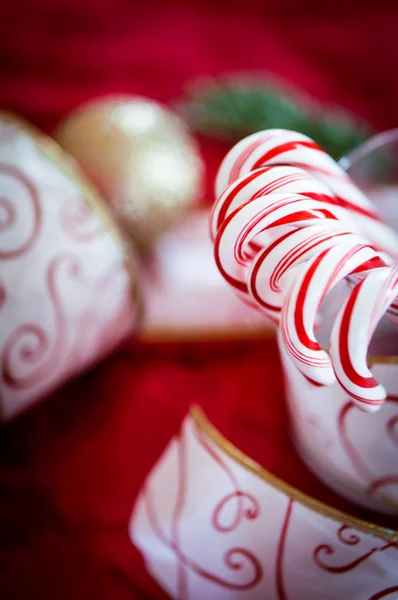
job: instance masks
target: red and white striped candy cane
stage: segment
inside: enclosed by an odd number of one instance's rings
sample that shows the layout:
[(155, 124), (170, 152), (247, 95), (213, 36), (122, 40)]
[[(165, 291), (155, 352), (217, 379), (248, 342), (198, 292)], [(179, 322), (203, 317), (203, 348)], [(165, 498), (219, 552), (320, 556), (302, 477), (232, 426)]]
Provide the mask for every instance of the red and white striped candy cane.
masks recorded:
[[(323, 219), (323, 227), (329, 227), (343, 229), (352, 233), (359, 231), (357, 221), (350, 212), (338, 205), (330, 191), (324, 184), (299, 168), (278, 166), (263, 168), (245, 175), (230, 185), (215, 203), (211, 216), (211, 231), (214, 241), (216, 262), (225, 279), (238, 291), (248, 293), (246, 272), (256, 253), (276, 235), (272, 231), (275, 227), (297, 226), (303, 227), (315, 223), (317, 219)], [(241, 232), (241, 223), (245, 222), (245, 229)]]
[[(263, 235), (275, 229), (282, 229), (285, 233), (287, 227), (303, 227), (318, 223), (320, 219), (325, 222), (325, 227), (343, 228), (343, 224), (339, 220), (334, 207), (316, 200), (311, 200), (299, 194), (289, 194), (275, 193), (267, 196), (261, 196), (235, 209), (223, 222), (217, 232), (214, 242), (215, 259), (220, 272), (232, 287), (241, 292), (248, 293), (247, 278), (248, 269), (257, 253), (262, 249), (264, 241), (259, 246), (255, 241), (259, 235)], [(267, 248), (267, 239), (265, 243)]]
[(367, 365), (366, 357), (368, 345), (377, 325), (384, 314), (397, 297), (398, 293), (398, 267), (387, 267), (373, 270), (355, 287), (349, 296), (335, 321), (331, 337), (330, 354), (337, 380), (359, 406), (371, 412), (379, 408), (386, 396), (386, 389), (376, 381)]
[[(253, 134), (242, 140), (232, 148), (223, 161), (219, 170), (216, 180), (216, 197), (219, 198), (228, 187), (241, 177), (266, 166), (285, 165), (305, 170), (307, 174), (324, 183), (327, 189), (326, 195), (333, 199), (334, 203), (347, 210), (354, 215), (363, 234), (379, 248), (384, 250), (394, 256), (398, 256), (398, 240), (396, 234), (382, 222), (370, 200), (356, 187), (348, 176), (335, 161), (320, 148), (315, 142), (305, 135), (288, 130), (272, 129)], [(221, 213), (226, 209), (219, 205), (216, 212)], [(212, 223), (212, 231), (213, 235), (217, 224)], [(218, 220), (222, 220), (222, 213)]]
[(248, 275), (248, 290), (260, 309), (269, 317), (275, 321), (279, 320), (287, 289), (298, 276), (309, 260), (328, 248), (332, 248), (338, 244), (364, 244), (363, 238), (337, 227), (334, 223), (328, 223), (322, 220), (321, 224), (299, 229), (292, 229), (272, 242), (258, 253), (252, 262)]
[[(298, 194), (313, 200), (318, 200), (339, 208), (339, 204), (330, 189), (322, 182), (303, 169), (289, 166), (275, 166), (273, 167), (263, 167), (247, 173), (229, 185), (225, 190), (216, 200), (213, 206), (210, 221), (211, 234), (213, 241), (218, 229), (223, 222), (235, 209), (251, 200), (278, 192), (287, 194), (291, 193)], [(348, 221), (351, 229), (356, 227), (359, 232), (359, 228), (352, 213), (340, 207), (339, 219)]]
[[(285, 295), (281, 315), (280, 327), (282, 338), (286, 348), (292, 359), (305, 376), (316, 383), (327, 385), (334, 383), (336, 379), (331, 358), (321, 347), (314, 334), (315, 317), (324, 299), (338, 283), (354, 272), (364, 269), (384, 270), (385, 265), (379, 258), (378, 254), (365, 243), (358, 243), (353, 235), (351, 241), (348, 235), (346, 243), (342, 243), (337, 239), (333, 246), (319, 250), (312, 259), (306, 262), (298, 277), (294, 281)], [(355, 288), (349, 292), (351, 297), (355, 292)], [(365, 348), (365, 358), (367, 352), (368, 339)]]
[[(338, 380), (361, 408), (369, 411), (377, 409), (385, 397), (385, 390), (372, 377), (366, 363), (367, 346), (370, 336), (382, 315), (392, 306), (396, 316), (398, 287), (396, 271), (389, 256), (373, 247), (363, 234), (363, 221), (357, 218), (361, 210), (352, 210), (339, 201), (327, 185), (301, 168), (309, 158), (300, 154), (300, 167), (296, 153), (302, 148), (320, 153), (317, 168), (324, 172), (331, 161), (330, 172), (337, 178), (339, 167), (303, 136), (279, 144), (279, 153), (275, 150), (277, 134), (273, 131), (249, 137), (257, 143), (238, 144), (240, 160), (233, 149), (222, 165), (217, 181), (221, 190), (222, 181), (230, 182), (215, 203), (211, 218), (211, 231), (214, 241), (215, 256), (220, 272), (239, 294), (252, 302), (276, 322), (280, 322), (280, 331), (287, 351), (302, 373), (314, 383), (329, 385)], [(324, 298), (337, 284), (349, 277), (353, 288), (335, 323), (330, 356), (321, 348), (314, 334), (315, 317)], [(258, 160), (272, 160), (284, 153), (292, 156), (296, 166), (259, 166)], [(357, 326), (363, 312), (368, 339), (348, 325), (354, 319)], [(367, 309), (362, 308), (369, 285), (373, 285), (374, 293), (367, 296)], [(227, 162), (238, 180), (233, 180), (225, 168)], [(270, 139), (274, 145), (274, 153), (269, 149)], [(288, 132), (281, 131), (284, 141)], [(249, 170), (253, 162), (255, 170)]]

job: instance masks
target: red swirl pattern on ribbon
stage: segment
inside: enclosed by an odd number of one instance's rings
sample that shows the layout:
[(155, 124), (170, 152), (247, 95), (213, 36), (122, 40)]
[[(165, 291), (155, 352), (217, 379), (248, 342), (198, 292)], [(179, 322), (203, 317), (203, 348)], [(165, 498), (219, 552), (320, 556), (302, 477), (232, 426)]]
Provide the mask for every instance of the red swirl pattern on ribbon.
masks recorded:
[[(56, 284), (57, 274), (64, 266), (68, 269), (69, 275), (75, 278), (80, 275), (80, 268), (78, 258), (73, 255), (61, 255), (53, 259), (50, 263), (47, 270), (47, 286), (53, 310), (55, 333), (52, 341), (49, 335), (40, 325), (33, 323), (24, 323), (12, 332), (4, 344), (3, 353), (0, 360), (1, 377), (4, 384), (11, 388), (18, 389), (25, 389), (30, 388), (53, 377), (60, 365), (60, 359), (64, 350), (64, 339), (66, 323)], [(25, 374), (17, 372), (22, 367), (30, 367), (29, 373)]]
[[(143, 553), (149, 570), (162, 587), (176, 600), (200, 600), (209, 598), (266, 598), (270, 600), (314, 600), (323, 597), (327, 586), (327, 597), (358, 598), (372, 600), (390, 597), (397, 588), (396, 569), (398, 562), (398, 544), (394, 538), (384, 541), (369, 532), (361, 531), (341, 521), (337, 514), (332, 518), (301, 504), (265, 480), (249, 477), (247, 465), (233, 460), (226, 450), (206, 434), (206, 430), (187, 416), (181, 433), (173, 439), (165, 453), (147, 479), (130, 522), (132, 540)], [(237, 497), (235, 490), (228, 490), (231, 484), (241, 491), (243, 480), (246, 497), (256, 498), (258, 522), (250, 524), (250, 503), (248, 514), (236, 509)], [(228, 508), (228, 523), (218, 527), (209, 527), (209, 518), (214, 526), (214, 496), (222, 496)], [(240, 572), (239, 584), (226, 569)], [(235, 512), (241, 512), (242, 516), (236, 520)]]
[(387, 432), (391, 440), (398, 446), (398, 415), (393, 417), (388, 421), (387, 426)]
[(349, 399), (342, 407), (338, 416), (338, 431), (341, 443), (346, 453), (358, 475), (366, 482), (372, 475), (367, 466), (360, 456), (354, 444), (350, 441), (347, 429), (347, 419), (349, 414), (357, 409)]
[[(243, 518), (251, 520), (255, 519), (258, 515), (259, 507), (258, 503), (253, 496), (237, 488), (236, 490), (227, 495), (217, 504), (212, 517), (212, 521), (214, 528), (221, 532), (230, 532), (236, 529), (239, 525)], [(223, 510), (235, 500), (235, 507), (234, 516), (230, 524), (224, 525), (221, 518)], [(245, 508), (244, 503), (245, 499), (250, 501), (250, 506)]]
[[(388, 420), (386, 428), (387, 433), (392, 442), (398, 447), (398, 413)], [(398, 396), (389, 395), (386, 399), (390, 402), (396, 403), (398, 406)]]
[(8, 198), (4, 197), (0, 197), (0, 233), (5, 230), (12, 226), (15, 221), (15, 217), (16, 213), (15, 207)]
[[(371, 596), (368, 600), (380, 600), (391, 594), (395, 592), (398, 592), (398, 584), (397, 586), (393, 586), (385, 589)], [(396, 600), (394, 599), (396, 598), (392, 599), (390, 600)]]
[[(202, 447), (221, 468), (230, 481), (233, 491), (222, 498), (216, 506), (212, 516), (212, 524), (215, 529), (220, 532), (230, 532), (236, 529), (240, 524), (243, 518), (250, 520), (256, 519), (259, 515), (260, 511), (260, 506), (258, 500), (252, 495), (242, 490), (233, 472), (223, 460), (221, 456), (216, 452), (208, 441), (199, 431), (195, 429), (195, 437)], [(221, 522), (222, 512), (231, 501), (235, 501), (235, 513), (230, 524), (226, 525)], [(245, 507), (245, 500), (250, 504)]]
[(381, 492), (384, 488), (392, 486), (397, 486), (398, 490), (398, 475), (389, 475), (374, 479), (370, 485), (368, 486), (367, 491), (369, 494), (374, 495)]
[(7, 295), (5, 286), (1, 281), (0, 283), (0, 310), (1, 310), (5, 303), (7, 298)]
[(71, 199), (63, 205), (60, 217), (60, 225), (65, 234), (73, 240), (79, 243), (88, 243), (106, 233), (106, 230), (103, 225), (96, 217), (88, 205), (83, 201), (82, 197), (78, 196)]
[[(346, 545), (357, 545), (360, 541), (360, 537), (357, 532), (353, 531), (351, 527), (347, 525), (342, 525), (337, 532), (337, 536), (340, 541)], [(345, 534), (348, 533), (348, 535)]]
[[(329, 544), (322, 544), (316, 547), (313, 552), (313, 559), (317, 566), (326, 571), (331, 573), (340, 574), (345, 573), (354, 569), (359, 565), (364, 562), (377, 552), (383, 552), (388, 549), (395, 548), (398, 552), (398, 544), (391, 542), (378, 547), (374, 547), (369, 550), (348, 563), (340, 565), (329, 564), (325, 562), (325, 558), (337, 555), (337, 548)], [(355, 532), (346, 537), (346, 532), (350, 530), (349, 526), (343, 525), (337, 530), (337, 538), (343, 545), (350, 546), (358, 545), (360, 543), (361, 539), (357, 532)]]
[(135, 287), (135, 272), (126, 265), (126, 257), (122, 246), (111, 232), (99, 198), (86, 189), (78, 174), (72, 173), (49, 138), (30, 132), (30, 128), (12, 117), (0, 117), (0, 388), (1, 420), (10, 420), (73, 375), (77, 374), (114, 349), (128, 333), (137, 317), (131, 278)]
[[(76, 364), (82, 363), (93, 350), (95, 344), (96, 353), (100, 358), (110, 347), (111, 339), (119, 340), (117, 333), (123, 329), (127, 320), (126, 316), (130, 316), (131, 326), (134, 320), (133, 314), (132, 298), (130, 293), (130, 283), (123, 264), (119, 261), (111, 264), (92, 287), (86, 306), (78, 320), (74, 345), (69, 356), (69, 360)], [(126, 278), (127, 293), (117, 297), (117, 301), (112, 302), (112, 316), (101, 317), (101, 308), (107, 294), (117, 282), (120, 277)]]
[(294, 502), (291, 498), (289, 498), (287, 508), (282, 526), (278, 547), (277, 553), (276, 576), (277, 590), (278, 596), (278, 600), (288, 600), (285, 589), (283, 573), (284, 573), (283, 563), (288, 531), (290, 521), (292, 514)]
[[(350, 440), (347, 429), (347, 421), (348, 417), (353, 411), (357, 410), (352, 402), (349, 401), (342, 406), (338, 416), (338, 432), (341, 443), (350, 461), (356, 472), (367, 486), (366, 491), (371, 495), (375, 495), (381, 492), (385, 487), (393, 485), (398, 485), (398, 475), (393, 473), (382, 477), (376, 477), (365, 461), (361, 457), (357, 448)], [(397, 430), (398, 420), (398, 414), (389, 418), (386, 423), (385, 428), (387, 436), (391, 439), (392, 443), (398, 446), (398, 434)], [(398, 397), (389, 394), (386, 399), (387, 403), (398, 404)]]
[[(39, 234), (42, 220), (42, 213), (38, 191), (33, 183), (24, 175), (20, 169), (8, 164), (0, 163), (0, 176), (10, 177), (21, 185), (30, 201), (32, 206), (33, 216), (30, 232), (25, 240), (19, 242), (18, 246), (12, 249), (0, 249), (0, 260), (6, 260), (20, 257), (31, 249), (35, 242)], [(0, 234), (9, 233), (11, 228), (15, 226), (17, 222), (17, 208), (15, 203), (9, 198), (3, 196), (0, 188)], [(24, 216), (19, 206), (19, 218), (23, 220)]]
[[(183, 434), (177, 437), (178, 465), (178, 481), (177, 496), (172, 517), (171, 537), (169, 539), (162, 529), (159, 522), (149, 486), (145, 485), (142, 494), (147, 517), (158, 540), (171, 550), (178, 560), (177, 579), (177, 591), (179, 600), (187, 600), (189, 592), (186, 574), (187, 569), (191, 570), (204, 579), (224, 588), (243, 591), (251, 589), (258, 585), (264, 576), (260, 560), (247, 548), (239, 547), (233, 547), (226, 550), (223, 556), (223, 563), (232, 571), (239, 572), (246, 567), (251, 570), (251, 575), (245, 582), (236, 582), (230, 581), (202, 567), (182, 550), (179, 530), (179, 526), (185, 503), (185, 493), (187, 482), (186, 449)], [(198, 431), (198, 440), (203, 442), (202, 446), (211, 455), (227, 474), (231, 474), (231, 472), (217, 453), (201, 435)], [(212, 522), (214, 527), (218, 532), (232, 531), (231, 526), (224, 527), (217, 525), (218, 518), (213, 513)], [(238, 527), (242, 516), (234, 519), (233, 528)], [(259, 510), (259, 505), (252, 495), (251, 499), (254, 503), (254, 510)], [(230, 495), (221, 502), (224, 506), (234, 495)], [(218, 515), (220, 510), (220, 502), (218, 503), (214, 512)], [(249, 518), (255, 518), (252, 507)], [(250, 496), (243, 493), (238, 497), (246, 497)], [(246, 510), (245, 516), (249, 516)]]

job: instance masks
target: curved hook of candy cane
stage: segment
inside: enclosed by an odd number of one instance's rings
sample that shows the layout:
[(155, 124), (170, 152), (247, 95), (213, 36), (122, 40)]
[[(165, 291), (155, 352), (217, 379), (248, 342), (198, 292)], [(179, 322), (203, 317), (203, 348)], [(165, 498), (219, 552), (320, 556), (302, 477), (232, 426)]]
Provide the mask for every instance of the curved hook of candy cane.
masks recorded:
[(373, 270), (367, 274), (353, 290), (340, 311), (335, 321), (331, 336), (330, 353), (336, 378), (358, 407), (367, 412), (378, 411), (386, 397), (386, 389), (376, 381), (367, 365), (367, 351), (372, 336), (380, 320), (391, 304), (395, 302), (398, 295), (398, 268), (386, 267)]
[[(379, 259), (369, 266), (369, 270), (374, 268), (383, 267), (394, 267), (396, 261), (388, 254), (384, 252), (378, 252)], [(347, 282), (352, 289), (367, 276), (368, 270), (363, 270), (356, 273), (347, 277)], [(396, 324), (398, 324), (398, 298), (387, 308), (386, 315), (390, 320)]]
[(347, 176), (340, 166), (309, 137), (294, 131), (279, 129), (268, 129), (251, 135), (238, 142), (226, 155), (221, 165), (216, 178), (215, 189), (217, 198), (230, 184), (241, 176), (257, 168), (273, 165), (285, 165), (296, 166), (306, 170), (310, 168), (324, 174), (333, 175), (338, 178), (348, 180)]
[(326, 296), (338, 282), (378, 257), (377, 253), (366, 244), (347, 244), (335, 245), (316, 254), (313, 259), (309, 260), (297, 279), (288, 291), (281, 311), (281, 332), (286, 350), (300, 371), (310, 380), (323, 385), (332, 385), (336, 380), (331, 359), (317, 341), (314, 332), (315, 319), (319, 308)]
[(398, 257), (398, 238), (394, 231), (381, 221), (373, 204), (362, 191), (357, 188), (341, 167), (312, 140), (306, 136), (289, 130), (272, 129), (256, 133), (242, 140), (230, 150), (220, 167), (216, 180), (216, 197), (220, 196), (228, 186), (242, 176), (254, 170), (269, 166), (288, 165), (306, 170), (313, 177), (323, 182), (326, 186), (338, 205), (354, 214), (358, 221), (358, 225), (365, 236), (379, 247), (393, 255)]
[(339, 210), (319, 201), (309, 199), (297, 194), (289, 195), (275, 193), (268, 196), (261, 196), (239, 207), (229, 215), (218, 229), (214, 244), (214, 252), (216, 263), (223, 277), (237, 290), (247, 293), (247, 270), (254, 257), (255, 252), (250, 245), (256, 236), (273, 228), (300, 227), (305, 227), (320, 221), (325, 222), (330, 220), (337, 227), (343, 227), (335, 213)]
[(306, 262), (324, 250), (339, 244), (366, 244), (366, 240), (360, 236), (340, 228), (332, 221), (324, 221), (319, 225), (314, 225), (300, 229), (293, 229), (280, 236), (258, 253), (252, 263), (248, 275), (248, 290), (251, 296), (257, 303), (261, 311), (274, 320), (278, 318), (281, 311), (287, 290), (294, 278), (298, 277), (300, 270), (305, 267)]
[(224, 192), (218, 197), (213, 206), (210, 218), (210, 226), (211, 236), (213, 240), (222, 222), (237, 208), (243, 204), (258, 197), (278, 192), (288, 194), (299, 194), (312, 199), (322, 201), (336, 206), (336, 199), (326, 185), (312, 176), (306, 170), (288, 166), (275, 166), (273, 167), (266, 167), (247, 173), (239, 178), (226, 188)]

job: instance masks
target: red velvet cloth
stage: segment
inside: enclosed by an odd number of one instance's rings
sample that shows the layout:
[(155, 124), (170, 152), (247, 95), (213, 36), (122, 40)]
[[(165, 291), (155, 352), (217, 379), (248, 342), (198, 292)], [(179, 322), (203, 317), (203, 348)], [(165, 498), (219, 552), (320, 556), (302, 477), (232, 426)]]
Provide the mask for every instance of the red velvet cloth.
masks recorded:
[[(44, 598), (57, 598), (56, 591), (68, 598), (86, 584), (93, 599), (98, 588), (100, 598), (123, 598), (123, 593), (138, 588), (156, 598), (163, 598), (146, 575), (138, 553), (129, 541), (127, 527), (135, 498), (143, 479), (159, 456), (191, 405), (196, 403), (203, 406), (215, 424), (243, 448), (272, 465), (276, 465), (285, 439), (279, 415), (282, 407), (281, 380), (270, 376), (277, 366), (275, 348), (272, 342), (267, 344), (225, 345), (128, 347), (80, 380), (69, 385), (48, 401), (5, 430), (0, 445), (1, 468), (0, 478), (5, 490), (0, 496), (5, 544), (0, 562), (4, 570), (4, 580), (13, 589), (16, 598), (23, 597), (22, 590), (40, 590)], [(267, 411), (266, 406), (273, 404), (276, 410)], [(252, 442), (247, 449), (247, 431)], [(49, 571), (54, 580), (46, 583)], [(247, 401), (247, 411), (243, 415), (242, 407)], [(287, 473), (291, 470), (286, 462), (284, 466)], [(71, 567), (70, 577), (66, 565)]]
[[(295, 454), (288, 436), (283, 397), (282, 377), (275, 342), (270, 340), (257, 343), (141, 346), (129, 345), (90, 373), (70, 384), (43, 404), (4, 430), (0, 439), (0, 590), (8, 590), (1, 598), (30, 598), (62, 600), (72, 597), (109, 599), (146, 598), (161, 599), (166, 598), (145, 571), (141, 557), (128, 538), (128, 523), (140, 485), (193, 404), (201, 405), (211, 420), (228, 438), (249, 455), (292, 484), (362, 518), (369, 518), (368, 514), (337, 498), (319, 483), (303, 466)], [(391, 527), (398, 525), (390, 519), (380, 519), (381, 523)]]
[[(90, 373), (63, 389), (47, 402), (0, 432), (0, 595), (1, 599), (137, 599), (165, 597), (146, 573), (140, 557), (128, 539), (127, 524), (139, 486), (193, 402), (202, 405), (216, 426), (240, 447), (276, 473), (327, 500), (335, 500), (300, 464), (293, 452), (286, 433), (280, 370), (273, 341), (249, 344), (172, 346), (155, 347), (131, 344)], [(396, 1), (374, 3), (346, 2), (338, 12), (335, 3), (304, 0), (280, 0), (168, 2), (133, 2), (126, 0), (63, 0), (3, 1), (0, 5), (0, 107), (18, 111), (48, 131), (80, 102), (105, 93), (127, 92), (144, 94), (169, 103), (180, 96), (185, 84), (194, 78), (236, 70), (265, 70), (287, 79), (321, 100), (343, 104), (369, 119), (377, 129), (397, 125), (398, 108), (398, 81), (396, 77), (396, 35), (398, 8)], [(211, 182), (225, 146), (205, 141), (203, 147)]]

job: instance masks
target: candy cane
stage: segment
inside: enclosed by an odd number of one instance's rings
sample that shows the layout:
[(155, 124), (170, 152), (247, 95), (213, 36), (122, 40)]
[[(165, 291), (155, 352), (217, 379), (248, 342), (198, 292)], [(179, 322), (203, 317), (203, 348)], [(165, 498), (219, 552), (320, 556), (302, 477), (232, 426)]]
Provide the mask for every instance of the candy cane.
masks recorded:
[[(292, 193), (299, 194), (313, 200), (318, 200), (335, 207), (339, 207), (337, 200), (329, 188), (323, 183), (304, 170), (296, 167), (286, 166), (276, 166), (272, 167), (264, 167), (245, 174), (228, 186), (214, 203), (210, 219), (210, 227), (213, 240), (221, 224), (235, 209), (251, 200), (274, 193)], [(339, 212), (339, 219), (347, 221), (351, 229), (356, 228), (359, 232), (359, 228), (351, 212), (340, 207)]]
[(284, 343), (292, 359), (303, 373), (310, 379), (315, 382), (328, 385), (335, 382), (335, 378), (331, 360), (325, 351), (321, 347), (314, 336), (314, 326), (315, 316), (322, 302), (335, 285), (359, 268), (367, 264), (378, 255), (367, 244), (350, 243), (338, 244), (325, 249), (316, 254), (311, 260), (307, 261), (305, 267), (293, 284), (286, 295), (281, 314), (281, 332)]
[(398, 256), (398, 240), (396, 234), (382, 222), (370, 200), (356, 187), (348, 176), (335, 161), (324, 152), (315, 142), (305, 135), (286, 130), (274, 129), (253, 134), (242, 140), (232, 148), (223, 161), (216, 179), (216, 197), (219, 198), (226, 188), (242, 176), (267, 166), (286, 165), (303, 169), (311, 176), (323, 183), (328, 190), (327, 195), (333, 198), (335, 203), (355, 215), (363, 234), (380, 248), (393, 255)]
[(368, 344), (377, 325), (389, 306), (394, 302), (398, 294), (398, 268), (387, 267), (383, 269), (377, 269), (368, 274), (354, 289), (348, 298), (335, 321), (331, 337), (330, 354), (337, 380), (359, 406), (366, 406), (367, 411), (374, 411), (379, 408), (386, 396), (386, 390), (375, 379), (367, 366), (366, 359)]
[[(217, 181), (217, 189), (228, 183), (216, 201), (211, 216), (211, 228), (217, 265), (225, 278), (243, 298), (254, 303), (275, 322), (279, 322), (283, 342), (292, 359), (307, 378), (319, 384), (328, 385), (338, 380), (360, 407), (369, 411), (377, 410), (385, 397), (385, 390), (373, 378), (366, 364), (368, 342), (381, 316), (389, 309), (396, 319), (398, 315), (398, 293), (397, 272), (388, 253), (377, 251), (364, 235), (363, 218), (371, 219), (379, 237), (384, 228), (388, 234), (389, 244), (396, 243), (394, 236), (386, 225), (380, 223), (369, 202), (342, 173), (339, 167), (307, 137), (280, 130), (272, 130), (251, 136), (232, 149), (221, 166)], [(326, 295), (340, 282), (348, 278), (353, 287), (336, 320), (331, 341), (331, 356), (327, 354), (315, 338), (314, 329), (316, 314)], [(324, 181), (337, 180), (353, 193), (343, 202)], [(295, 166), (268, 166), (273, 162), (289, 160), (293, 162)], [(358, 325), (363, 312), (367, 339), (360, 327), (352, 327), (353, 321)], [(322, 175), (321, 180), (314, 178), (313, 173)], [(373, 293), (368, 295), (369, 286), (373, 286)], [(367, 301), (367, 311), (361, 308)]]
[[(248, 276), (248, 291), (258, 306), (266, 315), (274, 320), (280, 316), (285, 297), (286, 290), (307, 264), (307, 261), (321, 252), (338, 244), (363, 244), (364, 240), (359, 236), (340, 229), (334, 225), (326, 227), (324, 221), (322, 225), (299, 229), (293, 229), (271, 243), (257, 254), (251, 265)], [(380, 258), (380, 265), (384, 264)]]
[(340, 222), (332, 207), (319, 201), (309, 199), (297, 194), (284, 195), (277, 192), (268, 196), (261, 196), (239, 207), (228, 216), (219, 228), (214, 243), (215, 258), (218, 268), (228, 283), (241, 292), (248, 293), (247, 281), (247, 270), (253, 260), (254, 254), (261, 246), (253, 250), (252, 242), (257, 235), (278, 227), (298, 226), (303, 227), (324, 220), (330, 227), (339, 228)]

